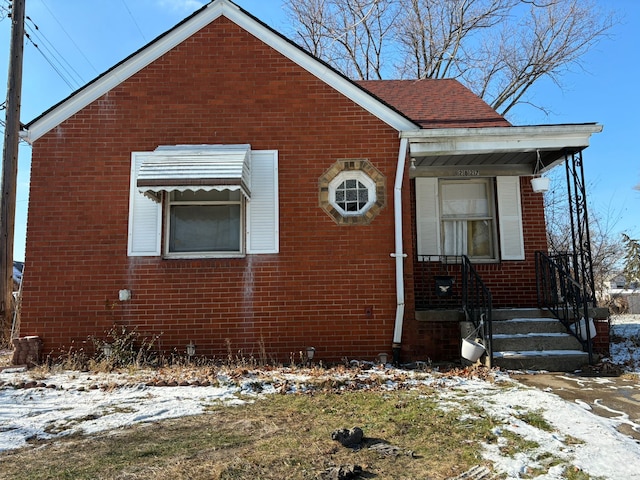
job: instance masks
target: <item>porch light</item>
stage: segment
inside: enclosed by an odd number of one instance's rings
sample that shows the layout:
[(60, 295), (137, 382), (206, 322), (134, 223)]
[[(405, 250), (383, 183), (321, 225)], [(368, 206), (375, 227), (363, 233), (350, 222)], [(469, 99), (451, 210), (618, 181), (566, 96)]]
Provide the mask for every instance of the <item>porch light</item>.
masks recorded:
[(186, 352), (189, 357), (195, 356), (196, 348), (195, 344), (192, 343), (194, 342), (190, 342), (186, 347)]
[(102, 353), (104, 357), (108, 359), (109, 358), (112, 356), (113, 352), (113, 348), (111, 344), (106, 343), (102, 345)]
[(415, 171), (416, 169), (416, 159), (412, 157), (410, 160), (410, 169), (411, 171)]
[(315, 353), (315, 348), (313, 347), (308, 347), (306, 348), (306, 352), (307, 360), (309, 361), (313, 360)]
[(535, 193), (544, 193), (549, 190), (550, 180), (548, 177), (541, 177), (539, 171), (542, 165), (539, 150), (536, 150), (537, 159), (533, 177), (531, 178), (531, 182), (532, 188)]

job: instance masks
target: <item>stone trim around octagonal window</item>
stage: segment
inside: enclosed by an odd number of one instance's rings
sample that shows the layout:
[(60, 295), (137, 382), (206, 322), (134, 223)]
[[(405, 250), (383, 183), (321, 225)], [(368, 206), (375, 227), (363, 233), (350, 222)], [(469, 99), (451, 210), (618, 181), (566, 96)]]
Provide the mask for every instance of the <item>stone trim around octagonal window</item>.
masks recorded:
[(335, 162), (319, 179), (319, 206), (339, 225), (360, 225), (369, 224), (380, 212), (385, 207), (386, 199), (386, 178), (367, 159), (343, 159)]

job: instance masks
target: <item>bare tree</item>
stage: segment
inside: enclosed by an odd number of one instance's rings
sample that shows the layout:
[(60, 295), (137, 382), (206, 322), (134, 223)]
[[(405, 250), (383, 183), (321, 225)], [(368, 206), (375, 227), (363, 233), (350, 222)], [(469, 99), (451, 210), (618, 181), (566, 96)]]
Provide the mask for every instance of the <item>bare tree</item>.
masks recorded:
[(332, 40), (328, 34), (330, 22), (328, 18), (330, 12), (327, 6), (327, 0), (309, 0), (305, 1), (285, 1), (286, 13), (293, 22), (296, 27), (296, 40), (308, 51), (315, 56), (331, 62), (332, 59), (330, 45)]
[(556, 85), (561, 85), (561, 75), (573, 65), (580, 65), (580, 58), (606, 33), (613, 23), (612, 16), (601, 16), (590, 2), (582, 0), (554, 0), (540, 6), (532, 2), (527, 14), (514, 25), (504, 24), (500, 35), (500, 48), (497, 52), (493, 66), (484, 69), (481, 64), (477, 66), (479, 85), (474, 85), (471, 77), (465, 78), (473, 90), (482, 87), (479, 94), (495, 109), (504, 115), (523, 99), (524, 95), (535, 82), (544, 77), (551, 79)]
[(462, 76), (479, 63), (483, 62), (480, 45), (472, 39), (483, 31), (500, 25), (519, 0), (401, 0), (401, 15), (395, 33), (403, 55), (403, 62), (399, 67), (399, 72), (403, 77), (424, 78), (449, 78)]
[(392, 0), (284, 0), (288, 15), (297, 27), (296, 36), (301, 45), (318, 57), (326, 61), (349, 77), (361, 79), (383, 79), (383, 69), (385, 62), (384, 52), (387, 45), (392, 43), (393, 23), (397, 14), (397, 4)]
[(568, 217), (569, 207), (567, 199), (566, 188), (563, 188), (566, 181), (564, 175), (565, 173), (563, 169), (557, 168), (547, 174), (551, 180), (551, 187), (544, 195), (544, 204), (548, 247), (550, 252), (567, 252), (572, 250), (572, 235), (570, 221)]
[(527, 102), (526, 92), (541, 78), (548, 78), (560, 86), (562, 74), (572, 67), (579, 67), (582, 56), (607, 33), (614, 23), (613, 13), (601, 12), (592, 0), (284, 0), (285, 8), (297, 29), (297, 41), (315, 55), (331, 64), (348, 76), (357, 79), (386, 78), (457, 78), (503, 115), (518, 104)]
[[(623, 268), (622, 261), (624, 250), (624, 245), (615, 229), (621, 214), (610, 209), (603, 214), (590, 208), (589, 221), (590, 243), (595, 289), (599, 301), (603, 300), (607, 282)], [(573, 243), (570, 219), (567, 214), (570, 210), (566, 190), (560, 187), (565, 180), (562, 168), (551, 173), (552, 182), (558, 185), (558, 188), (552, 188), (546, 193), (544, 198), (549, 250), (553, 252), (571, 252), (573, 248)]]

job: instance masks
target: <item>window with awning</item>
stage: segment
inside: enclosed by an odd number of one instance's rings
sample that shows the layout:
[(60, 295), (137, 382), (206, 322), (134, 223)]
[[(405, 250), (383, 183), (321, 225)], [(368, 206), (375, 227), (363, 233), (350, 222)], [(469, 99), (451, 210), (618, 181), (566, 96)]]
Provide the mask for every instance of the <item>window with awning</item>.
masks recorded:
[(162, 146), (151, 152), (132, 152), (129, 233), (129, 256), (159, 256), (183, 258), (230, 256), (278, 252), (278, 199), (277, 150), (252, 151), (250, 145)]

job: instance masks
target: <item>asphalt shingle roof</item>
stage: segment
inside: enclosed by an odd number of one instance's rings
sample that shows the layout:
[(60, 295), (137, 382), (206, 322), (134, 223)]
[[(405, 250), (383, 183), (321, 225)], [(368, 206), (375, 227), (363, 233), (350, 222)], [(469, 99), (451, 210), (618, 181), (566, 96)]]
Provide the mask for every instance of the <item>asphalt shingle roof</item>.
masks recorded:
[(485, 102), (455, 79), (423, 79), (419, 80), (377, 80), (357, 81), (356, 83), (424, 128), (495, 127), (507, 127), (511, 125), (507, 120), (496, 112)]

